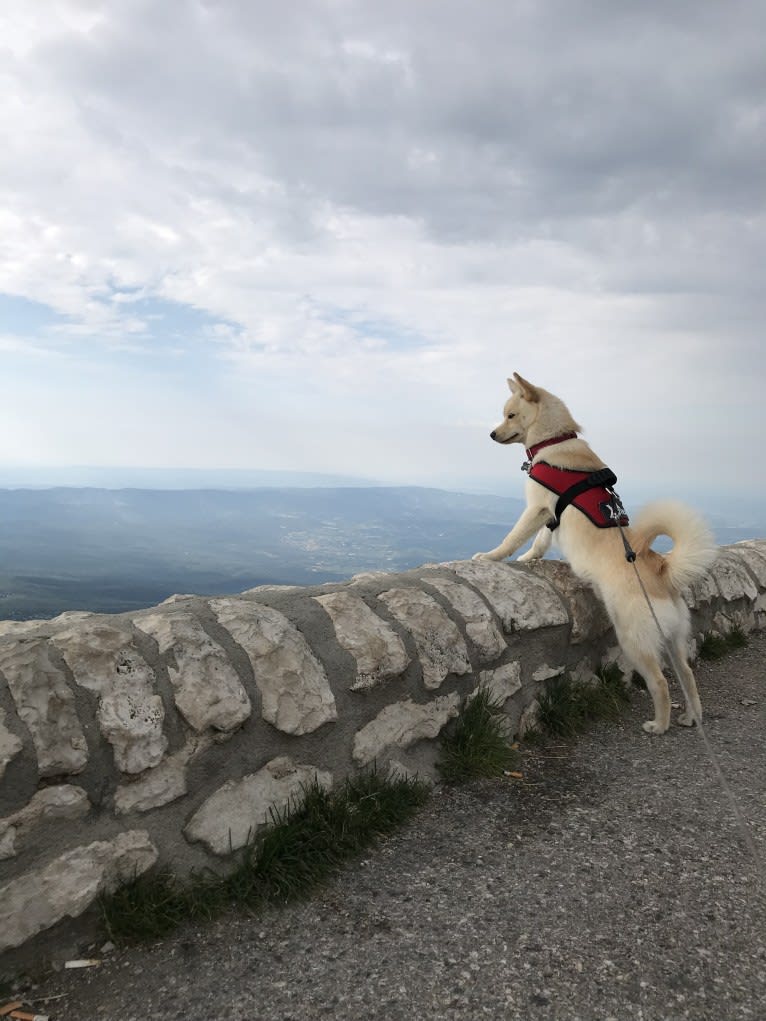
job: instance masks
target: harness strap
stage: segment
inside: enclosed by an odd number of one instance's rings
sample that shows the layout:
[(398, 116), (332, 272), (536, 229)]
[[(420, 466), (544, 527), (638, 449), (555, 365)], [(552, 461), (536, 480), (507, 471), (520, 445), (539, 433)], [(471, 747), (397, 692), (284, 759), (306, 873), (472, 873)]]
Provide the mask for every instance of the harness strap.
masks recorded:
[(617, 478), (610, 468), (604, 468), (591, 473), (584, 479), (574, 484), (563, 492), (558, 498), (554, 512), (555, 517), (547, 523), (547, 527), (552, 531), (558, 528), (563, 510), (579, 495), (588, 489), (604, 487), (608, 488), (616, 484)]

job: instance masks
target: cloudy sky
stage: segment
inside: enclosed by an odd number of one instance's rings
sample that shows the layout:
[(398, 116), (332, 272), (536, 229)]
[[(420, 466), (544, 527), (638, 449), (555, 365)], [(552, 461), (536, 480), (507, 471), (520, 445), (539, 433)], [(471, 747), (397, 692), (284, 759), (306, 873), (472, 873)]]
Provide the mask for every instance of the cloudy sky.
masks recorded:
[(513, 370), (564, 396), (597, 451), (631, 487), (680, 495), (734, 484), (756, 497), (764, 492), (764, 323), (766, 319), (766, 6), (760, 2), (553, 0), (179, 0), (4, 0), (0, 20), (0, 465), (79, 465), (256, 468), (341, 472), (387, 480), (483, 487), (519, 496), (521, 450), (490, 443)]

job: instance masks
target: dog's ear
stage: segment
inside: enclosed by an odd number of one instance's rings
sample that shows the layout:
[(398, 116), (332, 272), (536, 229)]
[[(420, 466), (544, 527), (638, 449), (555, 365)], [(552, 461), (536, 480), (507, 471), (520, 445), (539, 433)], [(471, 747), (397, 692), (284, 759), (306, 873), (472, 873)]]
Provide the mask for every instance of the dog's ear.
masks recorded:
[(523, 398), (530, 402), (535, 403), (540, 401), (540, 394), (536, 387), (527, 381), (517, 373), (513, 372), (515, 383), (510, 380), (507, 381), (513, 392), (519, 392)]

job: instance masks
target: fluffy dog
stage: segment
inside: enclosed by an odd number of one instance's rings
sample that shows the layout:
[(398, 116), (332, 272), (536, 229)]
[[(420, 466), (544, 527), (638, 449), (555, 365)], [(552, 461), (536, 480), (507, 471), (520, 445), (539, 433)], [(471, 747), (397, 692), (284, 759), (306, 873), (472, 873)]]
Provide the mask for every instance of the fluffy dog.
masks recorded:
[[(609, 470), (578, 434), (582, 431), (561, 399), (515, 374), (508, 382), (512, 395), (503, 408), (503, 420), (490, 435), (499, 444), (521, 443), (528, 449), (530, 477), (526, 486), (527, 507), (501, 544), (489, 552), (476, 554), (475, 559), (500, 560), (510, 556), (537, 532), (532, 548), (518, 560), (527, 561), (544, 556), (556, 529), (559, 546), (575, 574), (590, 584), (604, 602), (621, 647), (630, 664), (645, 680), (654, 703), (654, 719), (642, 724), (647, 733), (663, 734), (670, 725), (670, 698), (662, 667), (663, 652), (670, 656), (682, 673), (686, 697), (685, 709), (677, 721), (688, 727), (703, 715), (694, 675), (686, 657), (690, 627), (689, 612), (680, 591), (703, 574), (712, 564), (718, 551), (703, 518), (682, 504), (668, 500), (647, 505), (623, 531), (637, 557), (636, 564), (668, 644), (666, 649), (631, 565), (627, 562), (616, 519), (624, 513), (618, 501), (611, 501), (612, 489), (594, 490), (562, 509), (558, 525), (556, 511), (561, 486), (556, 490), (556, 478), (574, 482), (600, 470)], [(650, 548), (657, 535), (669, 535), (674, 544), (671, 552), (663, 556)]]

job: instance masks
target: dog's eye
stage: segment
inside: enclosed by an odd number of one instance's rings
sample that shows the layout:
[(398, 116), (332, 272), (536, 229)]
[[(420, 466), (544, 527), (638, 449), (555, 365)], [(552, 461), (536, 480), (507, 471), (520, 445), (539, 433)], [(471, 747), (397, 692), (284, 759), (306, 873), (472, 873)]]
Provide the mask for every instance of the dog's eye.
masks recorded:
[(516, 415), (512, 413), (507, 415), (507, 420), (510, 420), (514, 418), (515, 416)]

